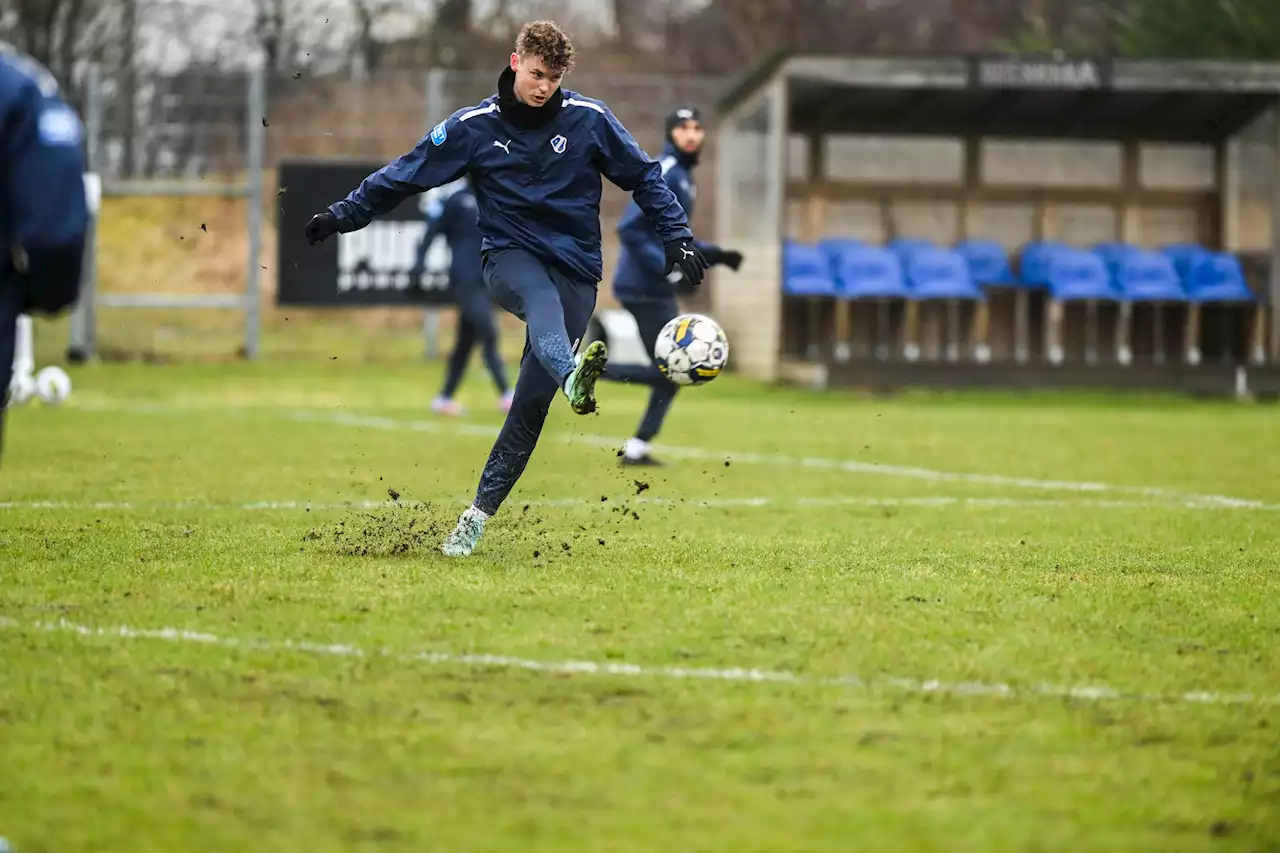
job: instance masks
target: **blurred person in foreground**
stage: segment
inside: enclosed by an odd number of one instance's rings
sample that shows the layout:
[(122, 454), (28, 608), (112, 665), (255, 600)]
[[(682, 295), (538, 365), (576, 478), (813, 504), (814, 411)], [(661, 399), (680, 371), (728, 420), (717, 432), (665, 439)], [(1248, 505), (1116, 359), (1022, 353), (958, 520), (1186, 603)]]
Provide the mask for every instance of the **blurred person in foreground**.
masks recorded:
[[(662, 240), (634, 201), (625, 211), (617, 228), (621, 243), (621, 251), (613, 282), (615, 297), (633, 317), (650, 363), (646, 365), (609, 365), (602, 378), (615, 381), (647, 385), (652, 388), (647, 406), (635, 435), (625, 443), (620, 460), (622, 465), (652, 466), (661, 465), (651, 454), (650, 443), (660, 430), (678, 389), (652, 362), (656, 340), (664, 326), (679, 314), (677, 294), (688, 289), (678, 272), (666, 276)], [(681, 107), (669, 115), (665, 122), (665, 141), (660, 163), (668, 187), (672, 190), (688, 218), (692, 219), (697, 190), (693, 176), (707, 135), (696, 107)], [(711, 266), (722, 264), (736, 271), (742, 263), (743, 254), (699, 241), (698, 247)]]
[(56, 314), (73, 305), (79, 293), (88, 216), (81, 143), (84, 135), (79, 117), (60, 97), (55, 78), (35, 60), (0, 41), (0, 379), (0, 450), (3, 446), (4, 409), (7, 405), (15, 353), (18, 317), (23, 314)]
[(419, 247), (413, 273), (415, 280), (422, 275), (428, 250), (438, 236), (444, 235), (450, 250), (449, 279), (458, 309), (458, 327), (454, 347), (450, 355), (443, 389), (431, 404), (432, 412), (452, 416), (462, 415), (463, 407), (453, 398), (465, 374), (471, 353), (477, 342), (481, 345), (485, 363), (497, 388), (500, 410), (509, 412), (513, 399), (500, 353), (498, 331), (493, 309), (493, 300), (485, 286), (482, 265), (482, 235), (479, 228), (477, 202), (469, 180), (464, 178), (457, 189), (445, 199), (438, 214), (431, 221)]
[(357, 189), (310, 220), (304, 232), (312, 244), (335, 233), (355, 231), (411, 196), (470, 174), (478, 206), (485, 282), (498, 304), (527, 323), (526, 342), (512, 405), (482, 472), (473, 505), (466, 510), (440, 548), (449, 557), (470, 555), (481, 540), (487, 520), (498, 510), (525, 469), (542, 430), (551, 402), (562, 392), (575, 413), (583, 415), (596, 411), (595, 384), (607, 363), (606, 345), (597, 340), (575, 355), (594, 309), (602, 270), (600, 208), (602, 175), (632, 196), (652, 222), (664, 245), (667, 273), (677, 266), (692, 287), (700, 283), (707, 263), (694, 242), (684, 211), (664, 180), (660, 164), (648, 157), (604, 103), (561, 88), (562, 79), (574, 67), (574, 49), (567, 34), (551, 21), (526, 23), (498, 80), (497, 94), (442, 121), (410, 152), (368, 177)]

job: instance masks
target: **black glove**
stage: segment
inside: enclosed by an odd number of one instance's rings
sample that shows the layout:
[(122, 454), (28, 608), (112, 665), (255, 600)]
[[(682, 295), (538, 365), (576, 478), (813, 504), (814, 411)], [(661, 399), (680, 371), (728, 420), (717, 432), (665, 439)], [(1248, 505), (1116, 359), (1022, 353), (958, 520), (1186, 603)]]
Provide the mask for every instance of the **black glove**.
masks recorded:
[(305, 234), (309, 245), (314, 245), (319, 242), (338, 232), (338, 225), (334, 216), (328, 212), (323, 212), (313, 216), (305, 227)]
[(739, 269), (743, 259), (743, 255), (739, 252), (721, 249), (717, 247), (710, 247), (703, 252), (705, 258), (710, 266), (724, 265), (729, 267), (735, 271)]
[(714, 262), (720, 264), (727, 266), (734, 271), (738, 270), (742, 263), (744, 258), (741, 252), (730, 250), (721, 250), (718, 256)]
[(700, 284), (709, 265), (702, 253), (690, 239), (680, 239), (665, 245), (666, 265), (664, 274), (669, 274), (678, 267), (687, 284), (695, 287)]

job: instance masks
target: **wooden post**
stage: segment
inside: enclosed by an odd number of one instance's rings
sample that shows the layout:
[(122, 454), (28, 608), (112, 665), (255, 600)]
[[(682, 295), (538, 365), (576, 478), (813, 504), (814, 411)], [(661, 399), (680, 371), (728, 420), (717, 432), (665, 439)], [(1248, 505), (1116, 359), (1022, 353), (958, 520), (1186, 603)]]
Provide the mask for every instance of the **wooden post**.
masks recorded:
[[(1062, 342), (1062, 327), (1065, 310), (1063, 304), (1051, 298), (1046, 300), (1045, 309), (1044, 332), (1045, 357), (1052, 364), (1059, 364), (1064, 360), (1065, 354)], [(1042, 195), (1039, 199), (1033, 224), (1034, 233), (1037, 240), (1047, 240), (1057, 232), (1056, 212)]]
[(1273, 363), (1280, 360), (1280, 109), (1272, 109), (1272, 142), (1273, 152), (1271, 219), (1271, 253), (1269, 297), (1270, 329), (1269, 358)]
[(959, 300), (951, 299), (946, 301), (946, 333), (947, 337), (946, 350), (946, 359), (950, 362), (958, 361), (963, 336), (960, 327), (960, 315), (961, 305)]
[(1085, 304), (1086, 313), (1085, 328), (1085, 361), (1089, 364), (1095, 364), (1099, 361), (1098, 342), (1098, 305), (1096, 300), (1088, 299)]
[[(980, 208), (980, 202), (975, 196), (982, 182), (981, 167), (981, 138), (974, 136), (966, 136), (963, 141), (964, 175), (964, 187), (959, 218), (959, 239), (964, 240), (975, 236), (977, 218)], [(989, 335), (990, 309), (986, 296), (974, 305), (969, 335), (973, 359), (984, 364), (990, 357)], [(960, 343), (956, 338), (959, 334), (959, 324), (957, 320), (954, 328), (948, 328), (948, 358), (953, 361), (957, 360)], [(976, 282), (980, 287), (983, 282)], [(954, 349), (955, 357), (951, 356)]]
[[(808, 153), (808, 181), (809, 193), (806, 199), (806, 241), (813, 243), (820, 241), (826, 233), (827, 199), (825, 192), (824, 137), (820, 134), (812, 134), (807, 137)], [(852, 337), (851, 306), (848, 300), (837, 297), (834, 306), (834, 336), (832, 354), (835, 361), (848, 362), (852, 355)]]
[(1185, 361), (1188, 365), (1195, 366), (1201, 363), (1201, 349), (1199, 345), (1202, 313), (1200, 304), (1193, 303), (1188, 306), (1184, 334), (1187, 342), (1184, 354)]
[(1064, 359), (1064, 351), (1061, 339), (1061, 331), (1064, 313), (1064, 305), (1056, 299), (1048, 298), (1045, 305), (1045, 359), (1052, 364), (1060, 364)]
[[(1141, 188), (1140, 162), (1141, 150), (1137, 139), (1126, 139), (1122, 144), (1121, 199), (1118, 221), (1118, 232), (1116, 236), (1120, 242), (1137, 245), (1141, 242), (1141, 209), (1140, 202)], [(1121, 304), (1118, 314), (1115, 338), (1115, 358), (1121, 364), (1130, 364), (1133, 358), (1131, 340), (1133, 306), (1127, 302)]]

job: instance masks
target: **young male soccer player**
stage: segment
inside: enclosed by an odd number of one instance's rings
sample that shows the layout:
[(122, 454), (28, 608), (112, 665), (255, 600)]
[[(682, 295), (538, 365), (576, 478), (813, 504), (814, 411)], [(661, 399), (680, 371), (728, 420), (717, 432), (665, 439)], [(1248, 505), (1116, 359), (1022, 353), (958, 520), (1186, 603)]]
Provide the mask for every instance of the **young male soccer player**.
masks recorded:
[(82, 126), (74, 111), (61, 100), (53, 76), (33, 59), (0, 41), (0, 381), (0, 448), (3, 444), (3, 421), (15, 352), (17, 320), (22, 313), (57, 313), (73, 304), (78, 295), (88, 217), (81, 146)]
[(470, 174), (475, 190), (483, 239), (485, 281), (499, 305), (527, 322), (526, 342), (513, 403), (481, 475), (474, 503), (440, 547), (447, 556), (469, 556), (482, 536), (487, 519), (496, 512), (524, 470), (536, 444), (552, 400), (562, 391), (576, 414), (595, 411), (594, 386), (606, 364), (605, 346), (597, 341), (575, 358), (574, 353), (592, 314), (602, 273), (600, 220), (601, 175), (632, 195), (664, 242), (667, 271), (677, 267), (692, 286), (701, 282), (707, 262), (693, 241), (684, 211), (664, 180), (659, 163), (650, 159), (604, 104), (560, 87), (575, 61), (569, 37), (551, 21), (537, 21), (522, 28), (495, 95), (442, 121), (410, 152), (365, 179), (359, 188), (310, 220), (305, 231), (310, 243), (366, 226), (374, 216), (390, 211), (404, 198)]
[[(656, 340), (663, 327), (679, 313), (676, 296), (682, 282), (670, 280), (664, 273), (662, 241), (636, 204), (627, 206), (618, 226), (622, 248), (613, 283), (615, 295), (635, 319), (647, 354), (652, 359)], [(669, 115), (665, 121), (666, 141), (660, 162), (666, 180), (688, 217), (692, 217), (696, 191), (693, 175), (706, 137), (698, 109), (683, 106)], [(650, 399), (635, 436), (627, 441), (620, 461), (624, 465), (659, 465), (650, 453), (649, 444), (659, 431), (678, 389), (651, 363), (645, 366), (609, 365), (602, 378), (651, 386)], [(698, 246), (711, 265), (724, 264), (737, 271), (743, 259), (742, 253), (699, 242)]]
[(451, 416), (461, 415), (463, 409), (453, 396), (465, 373), (471, 352), (476, 343), (481, 344), (485, 363), (491, 374), (500, 396), (499, 406), (509, 412), (512, 401), (505, 370), (498, 347), (498, 331), (493, 315), (493, 301), (484, 283), (482, 267), (482, 237), (478, 224), (476, 199), (468, 180), (464, 179), (461, 186), (444, 201), (438, 215), (432, 219), (419, 247), (414, 270), (415, 277), (420, 275), (425, 265), (425, 256), (432, 242), (441, 234), (445, 236), (451, 252), (449, 275), (459, 313), (457, 338), (449, 360), (444, 387), (432, 403), (432, 411)]

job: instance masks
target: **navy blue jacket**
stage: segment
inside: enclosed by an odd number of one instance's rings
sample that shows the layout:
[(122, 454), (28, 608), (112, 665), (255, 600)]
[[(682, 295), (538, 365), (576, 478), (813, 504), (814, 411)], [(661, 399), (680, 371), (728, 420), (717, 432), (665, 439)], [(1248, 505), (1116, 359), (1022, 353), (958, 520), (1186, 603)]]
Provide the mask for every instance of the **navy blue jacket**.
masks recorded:
[(557, 111), (544, 126), (531, 129), (518, 126), (502, 113), (498, 94), (441, 122), (411, 151), (365, 179), (347, 198), (328, 207), (342, 233), (365, 227), (374, 217), (388, 212), (406, 198), (469, 174), (478, 206), (483, 249), (520, 247), (576, 278), (598, 283), (602, 277), (601, 231), (599, 213), (603, 176), (632, 196), (652, 222), (663, 241), (691, 238), (685, 212), (663, 179), (661, 165), (649, 157), (603, 103), (563, 89), (544, 109)]
[[(675, 284), (664, 275), (666, 265), (664, 242), (640, 208), (633, 202), (627, 206), (617, 228), (621, 243), (621, 252), (613, 281), (614, 293), (620, 301), (650, 300), (670, 298), (675, 295)], [(695, 160), (668, 141), (659, 163), (667, 185), (674, 194), (688, 219), (692, 219), (696, 193), (693, 171)], [(697, 246), (704, 251), (718, 251), (714, 245), (698, 241)]]
[(469, 187), (464, 186), (446, 198), (438, 215), (431, 219), (418, 251), (415, 269), (422, 269), (425, 264), (425, 257), (430, 246), (439, 235), (444, 235), (450, 250), (449, 280), (455, 287), (478, 286), (484, 288), (481, 257), (482, 237), (479, 226), (476, 199)]
[(88, 216), (81, 145), (83, 134), (79, 118), (59, 97), (56, 81), (43, 66), (0, 41), (0, 286), (9, 286), (16, 281), (27, 290), (27, 309), (58, 311), (73, 303), (78, 293)]

